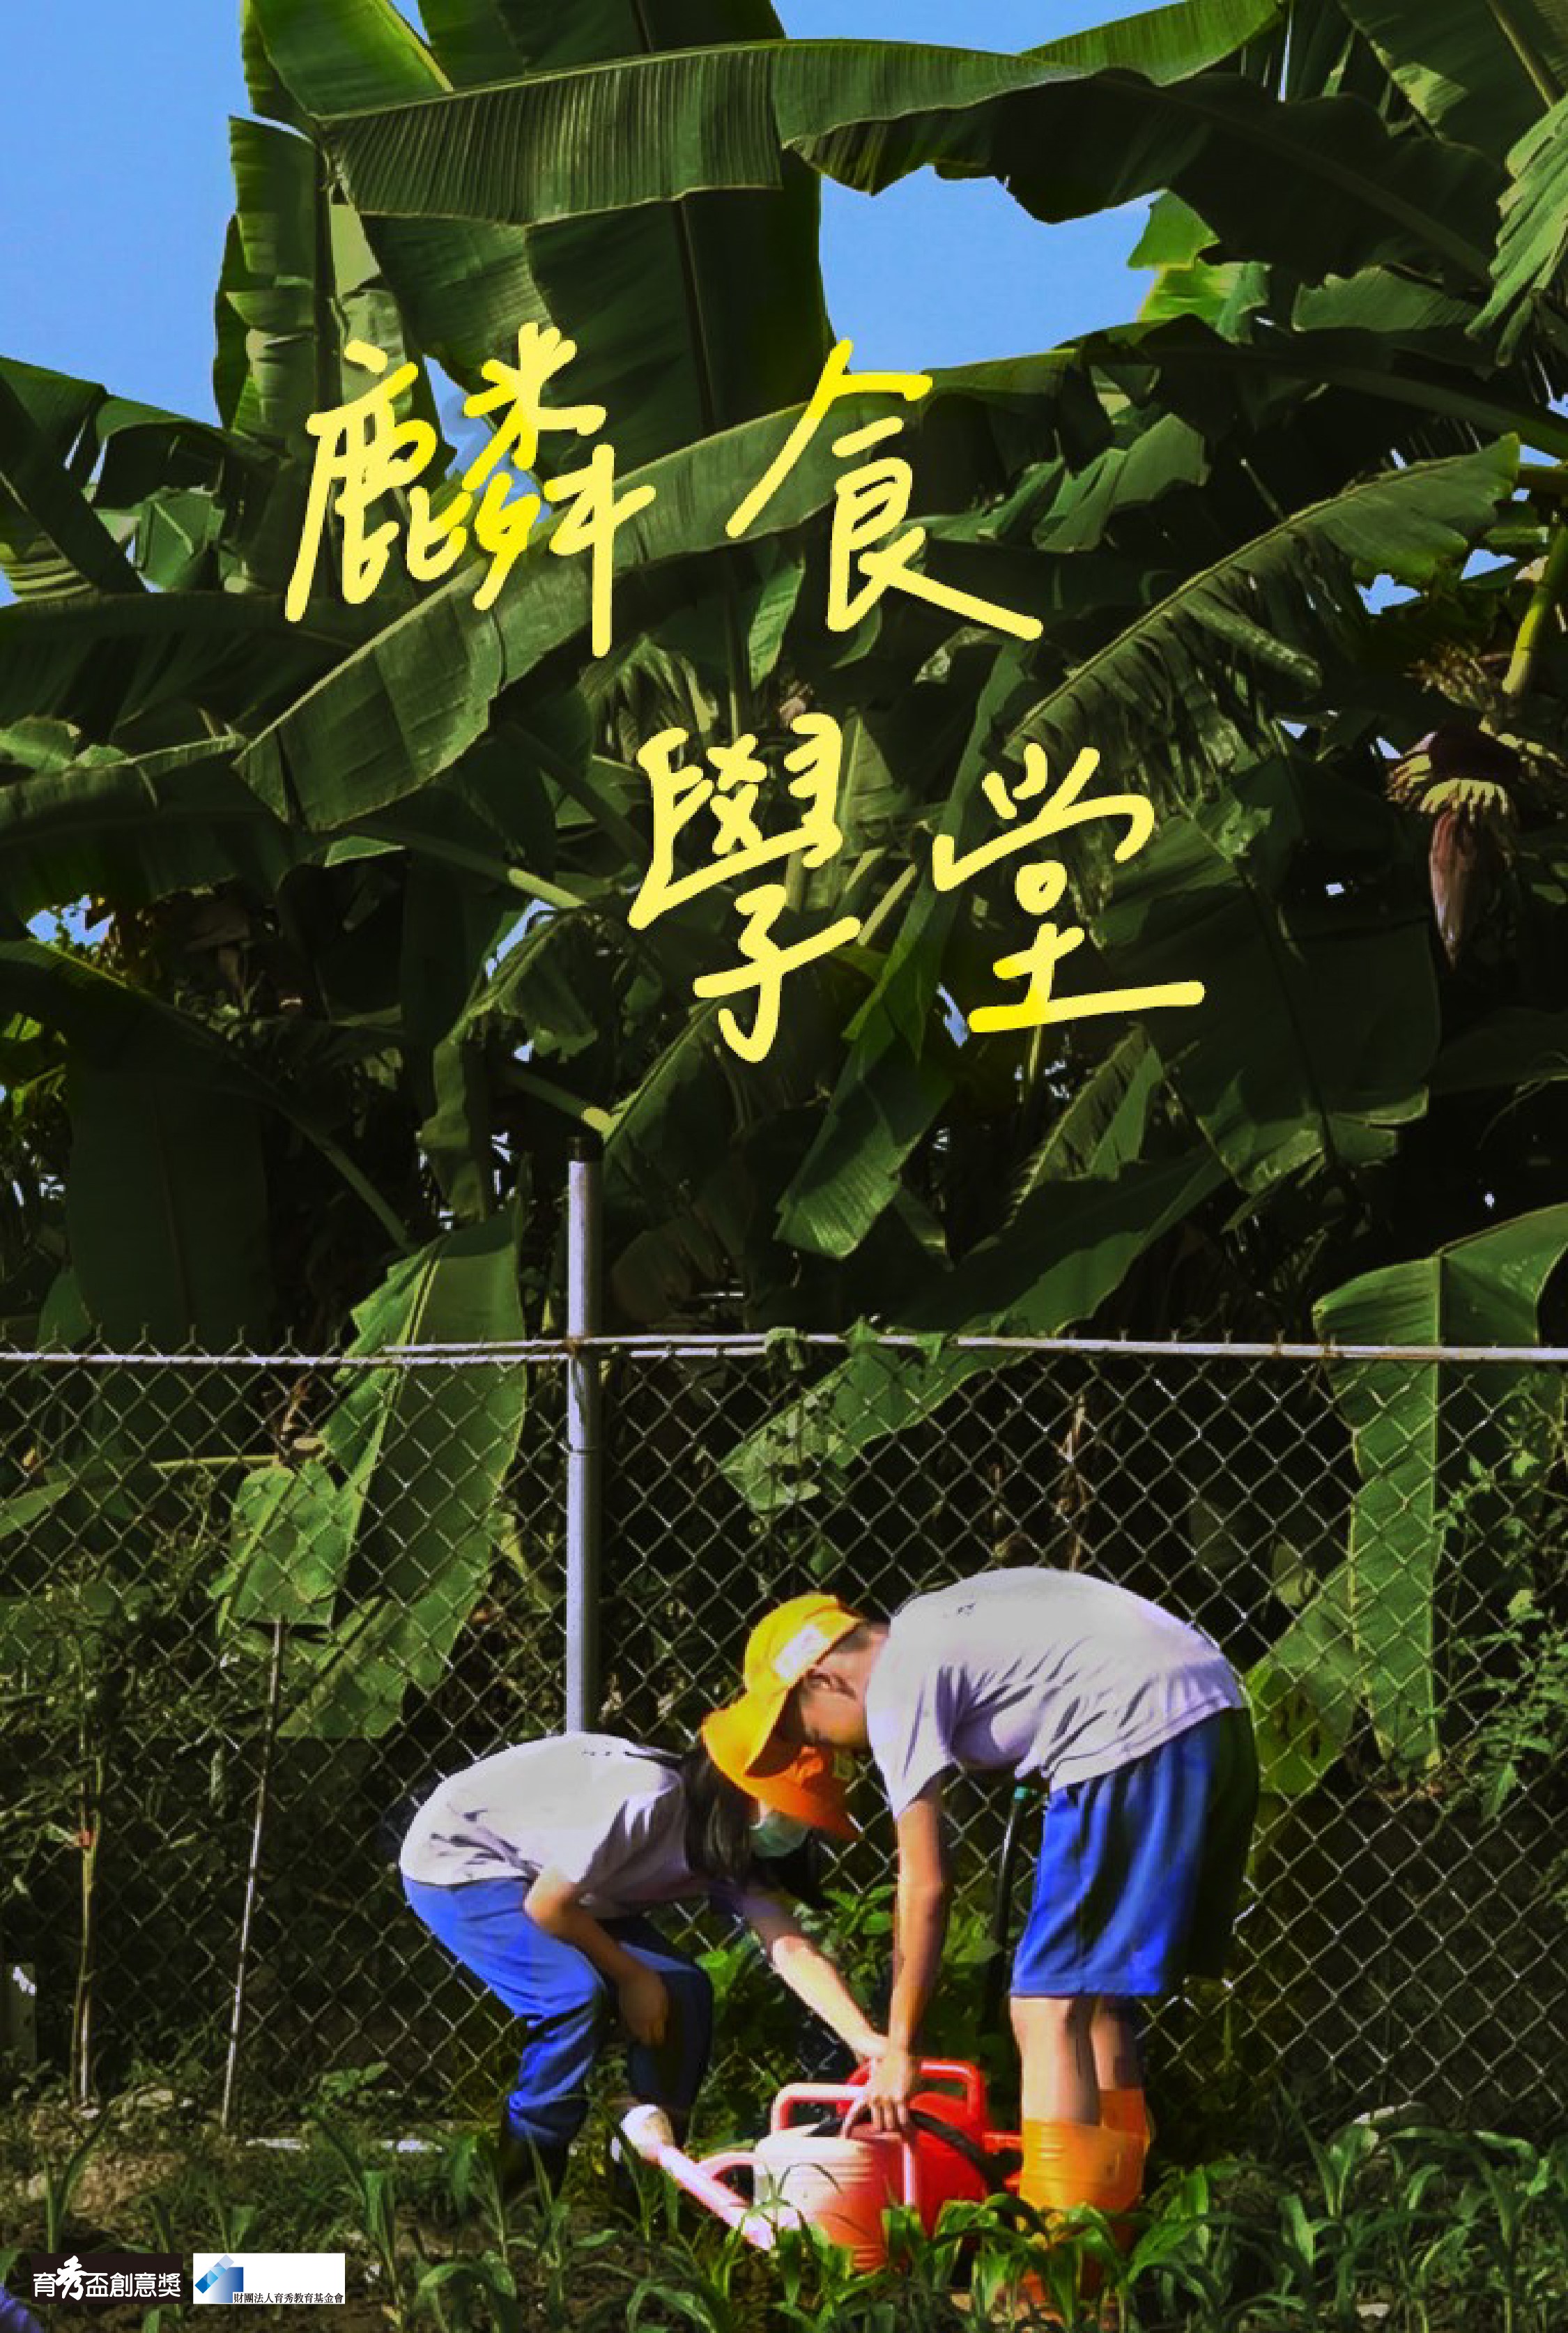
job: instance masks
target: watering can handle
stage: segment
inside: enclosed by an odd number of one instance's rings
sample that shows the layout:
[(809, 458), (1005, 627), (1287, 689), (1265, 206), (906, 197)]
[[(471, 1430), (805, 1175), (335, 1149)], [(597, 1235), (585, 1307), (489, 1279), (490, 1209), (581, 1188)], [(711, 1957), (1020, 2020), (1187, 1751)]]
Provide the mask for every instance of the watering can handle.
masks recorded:
[(771, 2110), (770, 2127), (774, 2134), (789, 2127), (792, 2108), (798, 2105), (826, 2105), (842, 2108), (864, 2100), (864, 2092), (846, 2083), (811, 2082), (788, 2085), (776, 2095)]
[[(986, 2128), (989, 2109), (986, 2080), (981, 2069), (972, 2062), (923, 2058), (916, 2061), (916, 2079), (922, 2082), (932, 2080), (954, 2084), (961, 2091), (964, 2106), (977, 2130)], [(872, 2067), (867, 2062), (856, 2067), (848, 2079), (853, 2086), (861, 2087), (868, 2081)]]
[[(904, 2192), (902, 2200), (905, 2206), (918, 2212), (920, 2204), (919, 2163), (914, 2145), (909, 2132), (901, 2132), (899, 2136)], [(841, 2136), (847, 2137), (856, 2118), (870, 2112), (870, 2101), (863, 2094), (849, 2107), (841, 2123)]]

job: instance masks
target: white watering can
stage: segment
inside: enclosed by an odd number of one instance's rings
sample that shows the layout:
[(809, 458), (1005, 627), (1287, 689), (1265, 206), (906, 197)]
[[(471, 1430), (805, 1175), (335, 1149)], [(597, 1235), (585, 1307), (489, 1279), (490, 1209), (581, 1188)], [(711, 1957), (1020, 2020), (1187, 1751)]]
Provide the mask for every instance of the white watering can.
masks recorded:
[[(779, 2229), (808, 2225), (849, 2251), (856, 2268), (875, 2268), (886, 2259), (882, 2214), (891, 2203), (919, 2209), (919, 2167), (914, 2147), (905, 2136), (853, 2127), (870, 2111), (865, 2087), (817, 2083), (788, 2085), (773, 2102), (769, 2132), (753, 2148), (729, 2150), (696, 2162), (674, 2145), (667, 2121), (657, 2107), (636, 2107), (620, 2125), (628, 2143), (759, 2250), (773, 2250)], [(806, 2106), (842, 2107), (838, 2131), (831, 2136), (795, 2127), (796, 2109)], [(726, 2175), (742, 2168), (752, 2172), (753, 2194), (750, 2203), (725, 2184)]]

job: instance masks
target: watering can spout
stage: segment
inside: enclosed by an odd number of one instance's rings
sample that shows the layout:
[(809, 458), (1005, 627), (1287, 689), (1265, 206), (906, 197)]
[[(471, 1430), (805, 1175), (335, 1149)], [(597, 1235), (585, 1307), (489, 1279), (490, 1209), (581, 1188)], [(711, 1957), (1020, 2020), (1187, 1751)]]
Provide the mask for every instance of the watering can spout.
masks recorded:
[(664, 2148), (676, 2146), (675, 2134), (668, 2115), (664, 2108), (651, 2102), (642, 2102), (633, 2106), (620, 2117), (619, 2128), (622, 2136), (631, 2150), (647, 2162), (657, 2164)]

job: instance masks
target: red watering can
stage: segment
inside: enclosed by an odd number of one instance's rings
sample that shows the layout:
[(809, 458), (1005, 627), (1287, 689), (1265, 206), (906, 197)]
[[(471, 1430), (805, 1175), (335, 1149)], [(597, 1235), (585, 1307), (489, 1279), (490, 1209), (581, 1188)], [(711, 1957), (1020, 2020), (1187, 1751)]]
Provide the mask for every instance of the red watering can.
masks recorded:
[[(927, 2232), (933, 2232), (943, 2205), (950, 2201), (978, 2202), (1017, 2183), (1017, 2164), (1009, 2164), (1009, 2155), (1022, 2161), (1018, 2136), (990, 2129), (987, 2088), (983, 2072), (970, 2061), (922, 2059), (917, 2074), (922, 2086), (909, 2104), (918, 2169), (919, 2209)], [(864, 2087), (869, 2080), (871, 2068), (863, 2064), (849, 2077), (852, 2087)]]

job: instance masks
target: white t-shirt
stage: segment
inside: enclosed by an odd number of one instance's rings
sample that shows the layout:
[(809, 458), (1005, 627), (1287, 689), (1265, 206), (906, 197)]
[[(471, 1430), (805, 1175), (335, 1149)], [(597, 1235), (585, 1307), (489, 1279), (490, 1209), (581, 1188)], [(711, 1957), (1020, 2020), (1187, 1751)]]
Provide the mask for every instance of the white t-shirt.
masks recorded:
[(684, 1850), (685, 1800), (676, 1769), (655, 1753), (613, 1736), (584, 1733), (557, 1736), (508, 1748), (444, 1781), (420, 1809), (404, 1839), (399, 1866), (406, 1878), (442, 1887), (497, 1878), (533, 1879), (542, 1868), (554, 1868), (579, 1885), (584, 1906), (607, 1917), (712, 1891), (711, 1883), (688, 1867)]
[(1200, 1631), (1125, 1589), (1085, 1574), (1040, 1568), (999, 1569), (913, 1599), (895, 1614), (868, 1681), (865, 1711), (869, 1743), (896, 1819), (938, 1775), (953, 1766), (1042, 1775), (1052, 1789), (1107, 1773), (1179, 1735), (1212, 1713), (1247, 1704), (1240, 1683), (1219, 1649)]

